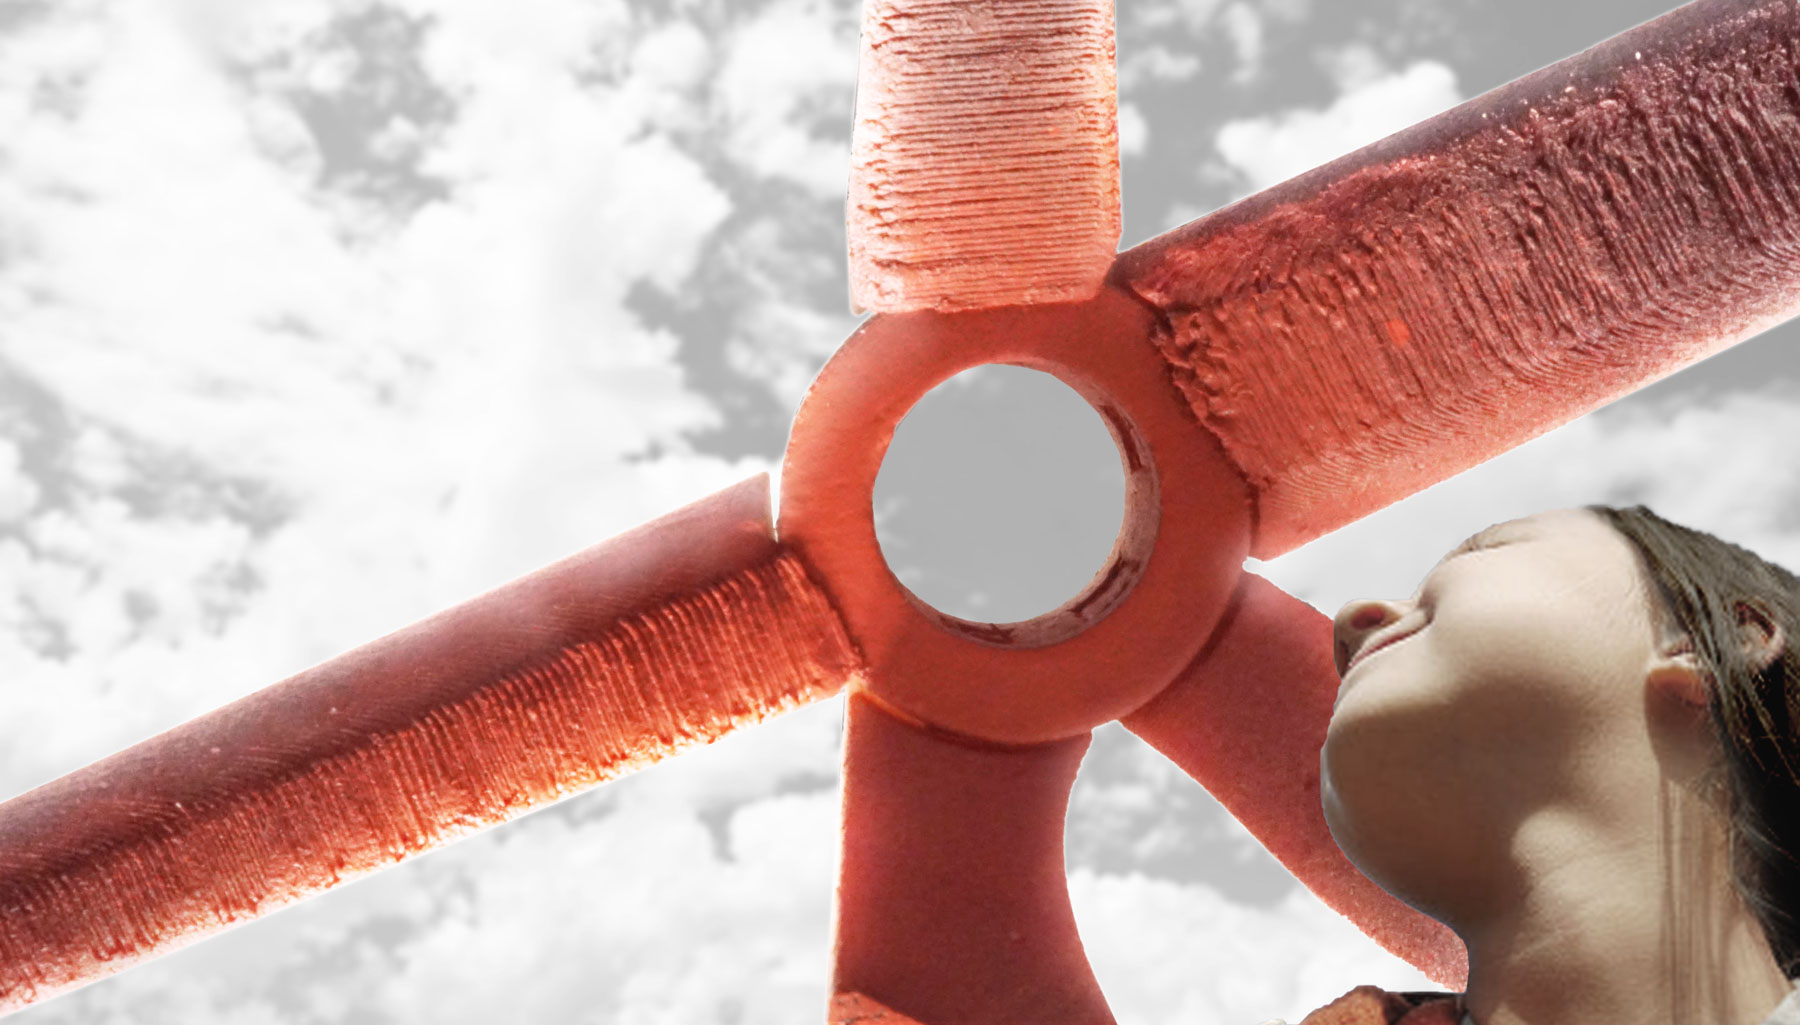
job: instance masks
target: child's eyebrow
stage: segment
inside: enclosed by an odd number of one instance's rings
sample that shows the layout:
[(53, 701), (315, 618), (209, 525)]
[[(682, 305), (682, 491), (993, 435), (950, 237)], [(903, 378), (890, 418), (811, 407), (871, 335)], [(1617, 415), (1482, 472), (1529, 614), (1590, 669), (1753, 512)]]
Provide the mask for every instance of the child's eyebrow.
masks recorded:
[(1499, 535), (1505, 533), (1508, 525), (1503, 523), (1491, 526), (1471, 536), (1445, 556), (1445, 560), (1456, 556), (1473, 549), (1486, 546), (1498, 539)]

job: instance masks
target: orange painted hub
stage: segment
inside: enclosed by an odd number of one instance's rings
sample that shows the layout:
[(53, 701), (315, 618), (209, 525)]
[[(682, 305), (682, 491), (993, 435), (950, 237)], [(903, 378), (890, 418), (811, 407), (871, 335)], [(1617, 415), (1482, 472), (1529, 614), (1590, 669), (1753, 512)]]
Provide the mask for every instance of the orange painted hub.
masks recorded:
[[(1224, 612), (1248, 550), (1252, 521), (1251, 493), (1214, 438), (1198, 424), (1151, 340), (1157, 314), (1110, 285), (1084, 303), (1004, 307), (949, 314), (928, 311), (872, 317), (851, 335), (814, 380), (794, 420), (783, 464), (777, 533), (821, 578), (869, 665), (864, 691), (902, 718), (992, 741), (1029, 744), (1079, 735), (1137, 709), (1165, 687), (1201, 648)], [(1083, 396), (1101, 415), (1119, 448), (1127, 484), (1123, 528), (1105, 564), (1083, 591), (1060, 607), (1031, 620), (1004, 624), (972, 622), (935, 610), (900, 583), (881, 554), (874, 527), (873, 489), (886, 449), (901, 418), (932, 388), (965, 369), (993, 362), (1049, 372)]]

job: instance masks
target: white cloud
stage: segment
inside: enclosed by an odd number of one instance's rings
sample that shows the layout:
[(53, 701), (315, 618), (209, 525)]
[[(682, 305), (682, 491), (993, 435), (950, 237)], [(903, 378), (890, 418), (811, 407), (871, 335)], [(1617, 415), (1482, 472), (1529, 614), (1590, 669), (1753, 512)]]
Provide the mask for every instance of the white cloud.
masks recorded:
[(631, 73), (637, 81), (673, 88), (689, 88), (699, 83), (710, 65), (712, 46), (704, 34), (690, 22), (674, 22), (648, 31), (633, 51), (631, 59)]
[(433, 71), (447, 81), (462, 83), (494, 98), (509, 99), (534, 89), (546, 87), (599, 54), (620, 55), (609, 48), (621, 46), (633, 17), (627, 0), (519, 0), (501, 7), (476, 0), (399, 0), (392, 6), (435, 20), (436, 28), (427, 44), (427, 59)]
[[(787, 179), (806, 187), (821, 198), (842, 200), (848, 178), (849, 143), (858, 57), (858, 23), (834, 24), (800, 3), (773, 3), (731, 36), (721, 69), (713, 82), (713, 98), (728, 118), (726, 151), (737, 163), (761, 176)], [(833, 118), (828, 137), (821, 137), (814, 126), (794, 120), (797, 106), (807, 99), (831, 102), (815, 113)]]
[[(139, 692), (129, 714), (93, 718), (91, 736), (60, 722), (67, 748), (41, 745), (5, 781), (19, 785), (111, 749), (306, 666), (759, 471), (769, 460), (681, 456), (635, 465), (620, 460), (652, 440), (716, 422), (717, 411), (687, 386), (666, 332), (645, 330), (619, 306), (624, 289), (639, 275), (671, 287), (685, 275), (730, 204), (697, 164), (658, 136), (630, 141), (642, 121), (630, 107), (545, 75), (526, 60), (584, 54), (580, 29), (606, 30), (593, 5), (573, 4), (531, 29), (462, 24), (445, 11), (439, 61), (456, 70), (457, 41), (488, 32), (464, 50), (484, 77), (450, 82), (466, 100), (435, 156), (457, 191), (387, 236), (347, 237), (336, 206), (256, 145), (251, 104), (197, 51), (190, 21), (179, 32), (153, 8), (126, 4), (102, 20), (57, 22), (13, 42), (0, 66), (90, 74), (76, 118), (22, 113), (7, 142), (19, 159), (1, 215), (40, 242), (6, 270), (9, 357), (65, 404), (76, 430), (65, 471), (100, 495), (46, 511), (28, 528), (48, 553), (10, 577), (0, 601), (30, 601), (68, 634), (68, 707), (175, 638), (213, 629), (197, 611), (208, 573), (246, 562), (265, 590), (236, 621), (210, 669), (168, 674), (164, 700)], [(260, 542), (227, 521), (129, 517), (105, 491), (142, 483), (143, 467), (123, 462), (115, 430), (216, 474), (258, 482), (288, 507), (287, 520)], [(148, 633), (134, 636), (124, 597), (135, 590), (160, 609)], [(203, 23), (203, 41), (260, 39), (255, 22)], [(0, 476), (11, 509), (38, 488), (7, 464)], [(65, 671), (49, 661), (30, 670), (39, 679)], [(530, 70), (508, 74), (505, 53)], [(266, 115), (276, 96), (255, 97)]]
[(22, 459), (19, 447), (9, 440), (0, 437), (0, 526), (16, 523), (28, 514), (36, 504), (41, 490), (33, 480), (22, 472), (21, 463)]
[(1368, 87), (1388, 76), (1389, 72), (1380, 54), (1369, 43), (1353, 42), (1340, 47), (1326, 50), (1318, 56), (1318, 62), (1341, 92), (1354, 92)]
[(1300, 108), (1274, 115), (1230, 121), (1220, 128), (1214, 141), (1222, 157), (1247, 180), (1250, 192), (1259, 191), (1383, 138), (1460, 102), (1453, 71), (1436, 61), (1417, 61), (1405, 69), (1360, 82), (1323, 110)]
[(1198, 34), (1208, 29), (1213, 15), (1218, 7), (1220, 0), (1175, 0), (1175, 8), (1191, 33)]
[(1396, 990), (1440, 988), (1421, 973), (1374, 946), (1355, 926), (1300, 888), (1274, 909), (1264, 910), (1231, 902), (1209, 887), (1133, 875), (1102, 875), (1079, 869), (1070, 873), (1070, 898), (1091, 965), (1121, 1025), (1190, 1025), (1194, 1022), (1260, 1022), (1275, 1016), (1293, 1023), (1357, 985), (1373, 984)]
[(1122, 103), (1118, 106), (1117, 125), (1119, 148), (1122, 156), (1142, 155), (1148, 146), (1149, 129), (1148, 124), (1141, 112), (1134, 104)]
[(1260, 15), (1248, 4), (1239, 2), (1227, 7), (1222, 13), (1222, 26), (1232, 44), (1239, 64), (1232, 77), (1233, 82), (1246, 83), (1255, 79), (1262, 73), (1265, 44), (1264, 27)]
[[(441, 6), (421, 57), (458, 109), (421, 164), (449, 184), (450, 198), (373, 232), (347, 197), (317, 192), (313, 137), (284, 94), (243, 92), (219, 74), (223, 61), (287, 47), (303, 73), (283, 82), (341, 91), (351, 65), (301, 45), (334, 11), (284, 19), (198, 2), (72, 17), (10, 40), (0, 73), (12, 169), (0, 190), (0, 216), (13, 228), (0, 286), (11, 360), (49, 391), (70, 428), (56, 468), (69, 497), (41, 509), (42, 482), (23, 475), (17, 445), (0, 445), (0, 502), (37, 549), (0, 537), (0, 680), (0, 722), (38, 742), (0, 746), (0, 798), (13, 794), (764, 469), (770, 459), (698, 457), (675, 435), (719, 420), (676, 363), (676, 337), (640, 325), (621, 300), (637, 278), (678, 289), (731, 204), (697, 161), (656, 132), (663, 87), (693, 81), (708, 51), (703, 37), (674, 28), (652, 35), (637, 54), (668, 74), (632, 76), (616, 91), (582, 86), (571, 72), (618, 42), (622, 5), (538, 4), (530, 11)], [(295, 1012), (267, 995), (291, 990), (332, 1019), (386, 999), (433, 1005), (445, 1020), (485, 1006), (504, 1018), (536, 991), (576, 1021), (597, 980), (570, 950), (602, 941), (634, 952), (607, 996), (624, 1020), (716, 1020), (715, 1007), (742, 1000), (748, 1021), (786, 1021), (823, 1006), (837, 807), (835, 792), (776, 797), (779, 786), (835, 778), (841, 710), (830, 703), (791, 714), (611, 789), (625, 811), (600, 834), (552, 842), (583, 871), (595, 914), (569, 915), (570, 891), (534, 874), (509, 889), (457, 870), (453, 847), (25, 1013), (21, 1021), (288, 1021)], [(276, 521), (262, 537), (219, 508), (132, 512), (118, 492), (170, 493), (144, 458), (273, 495)], [(495, 939), (480, 956), (515, 969), (478, 992), (433, 985), (432, 975), (466, 976), (458, 926), (420, 933), (455, 908), (462, 885)], [(92, 75), (72, 120), (24, 104), (39, 74)], [(732, 810), (733, 866), (716, 863), (697, 808)], [(374, 927), (425, 938), (401, 950), (369, 941)], [(338, 986), (308, 982), (326, 961), (346, 966)], [(491, 835), (525, 844), (538, 817)], [(546, 986), (542, 964), (566, 963), (562, 986)], [(661, 807), (674, 818), (642, 827), (642, 810)], [(579, 863), (599, 843), (617, 863)], [(627, 463), (654, 440), (667, 454)]]
[(1169, 82), (1191, 79), (1201, 70), (1200, 58), (1190, 53), (1177, 53), (1161, 45), (1153, 45), (1143, 49), (1119, 53), (1118, 58), (1117, 80), (1120, 95), (1125, 96), (1146, 81)]
[[(455, 866), (471, 894), (442, 923), (399, 950), (402, 965), (378, 987), (376, 1005), (394, 1020), (629, 1022), (635, 1025), (732, 1020), (748, 1025), (782, 1025), (819, 1016), (828, 995), (829, 896), (835, 880), (838, 796), (835, 790), (744, 805), (730, 818), (730, 858), (720, 861), (706, 828), (679, 806), (637, 805), (596, 822), (571, 825), (560, 817), (539, 814), (509, 825)], [(463, 844), (442, 854), (447, 871)]]

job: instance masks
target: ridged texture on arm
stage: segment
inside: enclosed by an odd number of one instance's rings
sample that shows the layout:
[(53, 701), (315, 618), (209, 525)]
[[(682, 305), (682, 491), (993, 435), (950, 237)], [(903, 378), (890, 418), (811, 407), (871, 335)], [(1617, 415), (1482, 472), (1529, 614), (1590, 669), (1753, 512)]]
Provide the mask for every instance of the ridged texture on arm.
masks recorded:
[(957, 311), (1007, 305), (1082, 301), (1097, 293), (1117, 250), (1121, 227), (1113, 2), (1103, 0), (865, 0), (847, 210), (851, 300), (853, 312)]
[(1791, 0), (1700, 0), (1380, 142), (1121, 254), (1113, 278), (1165, 312), (1161, 346), (1198, 417), (1219, 436), (1258, 494), (1259, 524), (1251, 555), (1266, 560), (1349, 523), (1767, 328), (1800, 310), (1800, 15)]
[(758, 476), (0, 804), (0, 1012), (38, 1000), (357, 877), (838, 690), (860, 665), (833, 609), (796, 559), (773, 541), (766, 474)]

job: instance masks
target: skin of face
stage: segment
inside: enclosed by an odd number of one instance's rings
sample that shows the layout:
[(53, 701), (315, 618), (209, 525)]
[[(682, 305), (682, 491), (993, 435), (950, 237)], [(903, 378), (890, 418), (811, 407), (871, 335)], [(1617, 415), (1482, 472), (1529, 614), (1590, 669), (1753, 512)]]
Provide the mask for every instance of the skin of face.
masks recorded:
[[(1351, 602), (1336, 616), (1337, 662), (1343, 680), (1319, 760), (1325, 817), (1346, 857), (1403, 899), (1433, 902), (1430, 892), (1404, 893), (1446, 860), (1473, 857), (1536, 809), (1586, 800), (1570, 783), (1583, 773), (1614, 774), (1596, 759), (1615, 746), (1620, 730), (1642, 730), (1642, 668), (1657, 640), (1630, 543), (1587, 510), (1559, 510), (1501, 523), (1440, 561), (1409, 600)], [(1386, 838), (1420, 832), (1425, 822), (1445, 836), (1387, 851)], [(1345, 675), (1345, 663), (1367, 645), (1407, 634), (1358, 661)]]
[[(1660, 791), (1665, 782), (1688, 780), (1718, 754), (1704, 710), (1710, 682), (1683, 636), (1658, 613), (1650, 582), (1630, 542), (1590, 510), (1564, 508), (1497, 524), (1443, 558), (1409, 599), (1350, 601), (1333, 620), (1341, 687), (1320, 755), (1322, 805), (1333, 836), (1353, 864), (1390, 893), (1455, 930), (1470, 950), (1468, 1005), (1480, 1025), (1568, 1025), (1593, 1020), (1668, 1021), (1661, 942), (1664, 927)], [(1739, 907), (1729, 917), (1736, 1021), (1758, 1021), (1786, 990), (1772, 957)], [(1729, 901), (1723, 881), (1703, 900)]]
[[(1480, 857), (1526, 817), (1559, 808), (1603, 814), (1620, 789), (1641, 782), (1642, 764), (1622, 764), (1606, 755), (1645, 730), (1644, 670), (1659, 641), (1633, 550), (1608, 524), (1586, 510), (1557, 510), (1499, 524), (1441, 560), (1409, 600), (1349, 602), (1335, 620), (1340, 668), (1365, 645), (1408, 634), (1359, 661), (1344, 676), (1321, 756), (1322, 802), (1334, 836), (1351, 860), (1396, 895), (1435, 915), (1444, 909), (1431, 879), (1448, 862)], [(1418, 833), (1425, 827), (1442, 833), (1434, 842), (1386, 851), (1386, 837)]]

